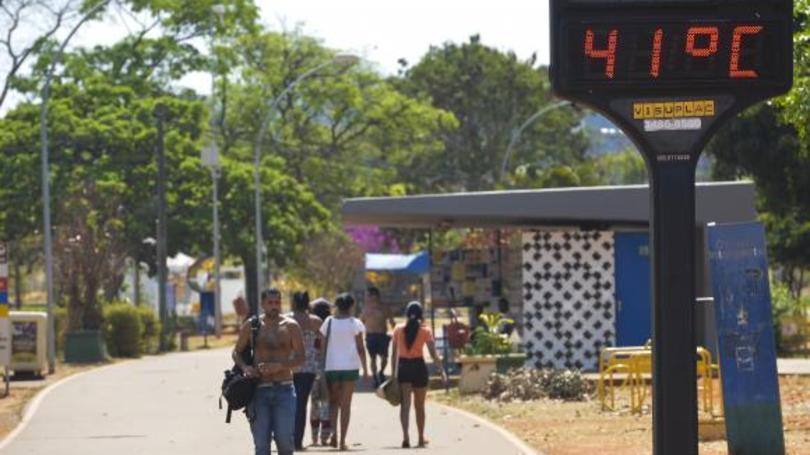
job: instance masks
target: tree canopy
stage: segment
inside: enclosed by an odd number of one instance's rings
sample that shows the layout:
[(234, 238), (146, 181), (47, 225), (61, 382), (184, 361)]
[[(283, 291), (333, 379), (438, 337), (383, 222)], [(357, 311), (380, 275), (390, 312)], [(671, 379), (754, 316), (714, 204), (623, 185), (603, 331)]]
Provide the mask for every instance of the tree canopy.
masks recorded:
[[(394, 81), (402, 91), (414, 97), (428, 100), (435, 106), (453, 113), (460, 127), (443, 132), (444, 149), (440, 159), (419, 163), (420, 187), (434, 191), (488, 190), (503, 185), (507, 177), (500, 174), (512, 136), (533, 114), (555, 102), (551, 96), (546, 68), (537, 66), (535, 57), (522, 62), (511, 52), (502, 52), (483, 44), (477, 34), (463, 44), (447, 43), (440, 47), (431, 47), (424, 57), (411, 68), (403, 61), (402, 75)], [(522, 164), (545, 168), (574, 164), (582, 160), (588, 144), (583, 134), (576, 129), (583, 115), (568, 106), (550, 110), (526, 126), (516, 139), (507, 162), (507, 173), (511, 173)]]

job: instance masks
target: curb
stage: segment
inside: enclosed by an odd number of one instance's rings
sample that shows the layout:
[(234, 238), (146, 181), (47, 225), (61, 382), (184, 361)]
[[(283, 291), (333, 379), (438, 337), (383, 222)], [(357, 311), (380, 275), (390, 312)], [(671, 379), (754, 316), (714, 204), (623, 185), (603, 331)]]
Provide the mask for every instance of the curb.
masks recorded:
[(495, 431), (506, 439), (519, 450), (519, 455), (542, 455), (511, 432), (500, 426), (488, 420), (477, 415), (464, 410), (441, 403), (432, 400), (428, 405), (438, 407), (447, 411), (459, 414), (474, 421), (478, 424), (491, 429)]

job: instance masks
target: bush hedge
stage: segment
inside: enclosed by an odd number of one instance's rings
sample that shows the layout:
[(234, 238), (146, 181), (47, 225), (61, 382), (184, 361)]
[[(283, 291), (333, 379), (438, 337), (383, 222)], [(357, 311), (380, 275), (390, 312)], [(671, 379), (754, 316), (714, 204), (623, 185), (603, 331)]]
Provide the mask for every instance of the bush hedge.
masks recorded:
[(141, 353), (152, 354), (157, 353), (159, 349), (159, 339), (161, 328), (161, 324), (158, 317), (151, 307), (145, 306), (136, 307), (139, 316), (140, 316), (143, 328), (143, 331), (141, 339)]
[(485, 398), (503, 402), (536, 400), (542, 398), (560, 399), (566, 401), (582, 401), (587, 400), (592, 392), (590, 385), (578, 370), (569, 370), (535, 369), (521, 368), (512, 370), (505, 374), (493, 373), (488, 382), (487, 387), (483, 394)]
[(108, 352), (115, 357), (139, 357), (142, 352), (143, 342), (145, 330), (140, 309), (125, 303), (113, 303), (106, 307), (104, 313), (104, 333), (107, 345)]
[(65, 334), (67, 327), (67, 309), (64, 307), (55, 306), (53, 310), (54, 320), (54, 328), (56, 336), (55, 340), (56, 352), (64, 352), (64, 346)]

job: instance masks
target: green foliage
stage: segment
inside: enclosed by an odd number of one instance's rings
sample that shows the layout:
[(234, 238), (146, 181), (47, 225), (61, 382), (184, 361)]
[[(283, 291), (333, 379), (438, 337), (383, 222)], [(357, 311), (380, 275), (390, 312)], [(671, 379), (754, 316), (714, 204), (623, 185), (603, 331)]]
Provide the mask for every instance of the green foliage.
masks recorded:
[(479, 316), (482, 325), (476, 327), (471, 337), (470, 345), (465, 352), (469, 355), (492, 355), (507, 354), (512, 351), (512, 346), (507, 336), (501, 333), (501, 329), (504, 324), (514, 324), (513, 320), (504, 317), (499, 313), (485, 313)]
[[(646, 184), (648, 181), (647, 168), (643, 156), (636, 150), (631, 148), (620, 152), (607, 154), (594, 158), (589, 164), (593, 167), (589, 170), (595, 174), (594, 179), (601, 185), (615, 185)], [(582, 167), (589, 166), (587, 164)]]
[(771, 298), (773, 325), (777, 352), (783, 353), (787, 350), (783, 339), (781, 325), (782, 327), (782, 320), (786, 317), (794, 314), (797, 300), (792, 296), (788, 287), (782, 283), (772, 281), (770, 289), (771, 293)]
[[(455, 120), (451, 114), (434, 108), (427, 102), (404, 95), (370, 69), (360, 65), (352, 68), (342, 68), (331, 62), (334, 52), (322, 46), (318, 41), (295, 32), (283, 35), (269, 32), (256, 36), (248, 36), (235, 42), (234, 49), (241, 64), (236, 70), (236, 83), (227, 86), (227, 104), (222, 132), (224, 136), (223, 154), (248, 163), (253, 158), (253, 146), (264, 122), (269, 120), (261, 151), (262, 157), (274, 157), (285, 173), (311, 190), (319, 204), (337, 212), (344, 197), (399, 194), (417, 189), (419, 163), (440, 160), (442, 147), (440, 132), (455, 127)], [(278, 101), (271, 112), (268, 105), (274, 100)]]
[[(536, 57), (521, 62), (512, 52), (506, 53), (482, 44), (480, 37), (476, 35), (463, 44), (447, 43), (440, 47), (432, 47), (414, 67), (404, 69), (398, 84), (404, 93), (419, 98), (429, 99), (435, 107), (454, 113), (460, 127), (443, 133), (444, 149), (440, 159), (422, 163), (418, 170), (421, 176), (420, 187), (426, 190), (440, 191), (487, 190), (509, 184), (500, 171), (513, 134), (534, 114), (552, 103), (546, 67), (536, 67)], [(561, 107), (548, 111), (535, 121), (528, 123), (514, 143), (508, 160), (507, 173), (524, 163), (541, 169), (566, 165), (571, 167), (583, 159), (587, 141), (583, 133), (575, 130), (583, 114), (569, 107)]]
[(794, 81), (792, 90), (778, 102), (783, 109), (782, 113), (784, 119), (795, 127), (801, 140), (802, 150), (805, 156), (810, 156), (810, 0), (794, 0), (794, 9), (795, 29), (794, 36)]
[(115, 303), (108, 305), (105, 309), (105, 316), (104, 333), (109, 354), (115, 357), (139, 357), (142, 353), (142, 346), (144, 331), (143, 321), (140, 313), (137, 308), (125, 303)]
[(140, 346), (141, 353), (152, 354), (158, 352), (159, 346), (159, 340), (161, 328), (161, 324), (158, 317), (150, 306), (137, 306), (136, 310), (141, 320), (141, 324), (143, 328), (142, 336)]
[(757, 209), (766, 228), (770, 258), (782, 267), (784, 272), (780, 276), (790, 287), (794, 296), (798, 296), (803, 286), (799, 278), (801, 269), (810, 267), (810, 256), (806, 255), (810, 248), (810, 156), (801, 152), (801, 142), (794, 127), (782, 121), (784, 108), (763, 103), (744, 112), (721, 128), (707, 147), (707, 152), (714, 157), (713, 178), (724, 180), (747, 178), (753, 179), (757, 188)]
[[(177, 200), (174, 182), (184, 181), (194, 175), (180, 163), (199, 159), (194, 141), (201, 132), (200, 126), (204, 113), (201, 103), (177, 97), (150, 96), (127, 85), (119, 85), (106, 73), (107, 67), (86, 57), (69, 56), (67, 70), (54, 85), (48, 120), (50, 130), (53, 222), (56, 227), (55, 252), (64, 292), (71, 307), (69, 314), (72, 328), (98, 328), (101, 319), (97, 299), (98, 290), (117, 282), (127, 255), (147, 262), (154, 249), (141, 241), (154, 234), (154, 191), (155, 171), (152, 153), (156, 134), (154, 108), (159, 103), (166, 105), (173, 119), (167, 129), (166, 150), (170, 181), (169, 200)], [(23, 102), (0, 121), (0, 169), (10, 175), (36, 176), (40, 152), (39, 105)], [(14, 214), (0, 221), (5, 231), (36, 231), (41, 225), (39, 195), (37, 177), (11, 178), (0, 193), (0, 212)], [(169, 235), (178, 240), (170, 244), (170, 253), (195, 243), (194, 230), (199, 220), (170, 216)], [(205, 170), (198, 170), (200, 187), (204, 183)], [(84, 58), (84, 64), (75, 63)]]
[[(256, 31), (259, 11), (255, 1), (249, 0), (129, 0), (125, 2), (135, 13), (147, 11), (159, 19), (167, 34), (180, 38), (191, 36), (207, 36), (213, 31), (219, 34), (235, 36)], [(221, 5), (225, 6), (223, 15), (221, 19), (214, 12), (214, 5)]]
[(55, 333), (56, 334), (55, 339), (56, 351), (61, 353), (64, 349), (65, 334), (67, 330), (67, 310), (63, 307), (55, 307), (53, 309)]
[[(364, 254), (358, 245), (341, 230), (334, 229), (316, 235), (305, 244), (302, 250), (299, 264), (291, 269), (291, 274), (306, 289), (310, 290), (311, 295), (334, 295), (346, 289), (350, 289), (354, 280), (364, 269)], [(340, 258), (341, 266), (336, 268), (334, 262), (335, 258)]]

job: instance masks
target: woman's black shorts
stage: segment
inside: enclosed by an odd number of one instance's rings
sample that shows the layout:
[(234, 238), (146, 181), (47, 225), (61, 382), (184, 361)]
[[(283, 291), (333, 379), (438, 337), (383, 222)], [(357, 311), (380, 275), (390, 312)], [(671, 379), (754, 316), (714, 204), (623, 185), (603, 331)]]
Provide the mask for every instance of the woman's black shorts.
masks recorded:
[(409, 384), (415, 388), (427, 388), (429, 375), (426, 364), (423, 358), (416, 358), (412, 359), (400, 358), (398, 364), (397, 380), (402, 384)]

